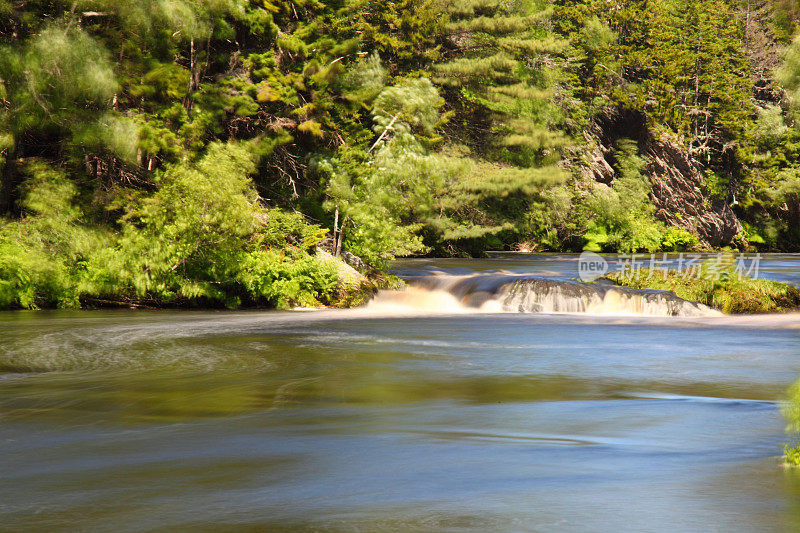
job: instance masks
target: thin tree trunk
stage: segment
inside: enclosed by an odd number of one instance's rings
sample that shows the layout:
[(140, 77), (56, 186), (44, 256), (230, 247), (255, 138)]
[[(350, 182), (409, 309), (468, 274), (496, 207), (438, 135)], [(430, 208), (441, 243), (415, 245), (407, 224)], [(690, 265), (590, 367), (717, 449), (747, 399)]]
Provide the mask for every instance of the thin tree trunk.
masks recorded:
[(371, 152), (385, 136), (389, 130), (393, 125), (398, 118), (400, 114), (399, 113), (394, 116), (390, 122), (379, 137), (375, 142), (370, 148), (367, 153), (371, 153)]
[(196, 88), (195, 72), (196, 68), (195, 47), (193, 37), (190, 41), (190, 78), (188, 83), (187, 92), (184, 102), (184, 106), (187, 112), (190, 113), (192, 106), (192, 102), (191, 98), (192, 94)]
[(335, 257), (340, 257), (342, 249), (342, 245), (344, 232), (344, 227), (347, 221), (347, 216), (342, 221), (341, 225), (339, 229), (338, 238), (335, 249)]
[(17, 167), (17, 158), (20, 152), (17, 139), (15, 139), (15, 145), (9, 148), (5, 156), (5, 160), (0, 177), (0, 214), (6, 214), (11, 213), (14, 209), (18, 194), (18, 188), (20, 179)]
[(338, 241), (338, 236), (339, 230), (338, 226), (339, 222), (339, 211), (338, 206), (335, 211), (335, 217), (333, 231), (334, 248), (334, 252), (335, 252), (336, 244)]

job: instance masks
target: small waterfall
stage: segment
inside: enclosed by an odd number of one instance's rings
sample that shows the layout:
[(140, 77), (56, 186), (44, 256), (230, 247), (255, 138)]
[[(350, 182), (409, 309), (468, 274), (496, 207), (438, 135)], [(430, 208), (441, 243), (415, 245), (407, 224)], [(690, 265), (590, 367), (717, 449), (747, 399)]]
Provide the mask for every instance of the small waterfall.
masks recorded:
[(462, 277), (441, 275), (421, 277), (409, 281), (410, 286), (402, 291), (381, 291), (367, 307), (373, 310), (380, 310), (455, 313), (482, 312), (529, 313), (557, 313), (607, 315), (674, 316), (716, 316), (721, 314), (702, 304), (687, 301), (677, 297), (673, 292), (633, 289), (606, 284), (558, 280), (543, 277), (488, 274)]
[(674, 293), (663, 291), (631, 289), (617, 286), (574, 282), (561, 282), (537, 279), (523, 279), (502, 287), (498, 294), (503, 304), (503, 309), (509, 312), (534, 313), (573, 313), (660, 316), (709, 316), (718, 312), (702, 304), (687, 301), (677, 297)]

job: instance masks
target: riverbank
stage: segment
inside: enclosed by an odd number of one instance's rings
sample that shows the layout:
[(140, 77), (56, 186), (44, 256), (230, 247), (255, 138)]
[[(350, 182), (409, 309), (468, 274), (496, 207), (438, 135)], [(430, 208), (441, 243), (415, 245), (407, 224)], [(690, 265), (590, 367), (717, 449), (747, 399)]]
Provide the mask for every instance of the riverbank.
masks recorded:
[[(225, 298), (190, 297), (179, 291), (184, 280), (177, 280), (172, 289), (161, 294), (137, 293), (127, 284), (117, 284), (108, 288), (121, 290), (102, 292), (86, 283), (87, 272), (74, 268), (79, 275), (69, 276), (69, 294), (79, 297), (59, 301), (46, 292), (51, 286), (44, 275), (32, 277), (26, 286), (11, 277), (11, 296), (29, 294), (25, 306), (10, 298), (3, 302), (3, 281), (0, 281), (0, 309), (51, 308), (68, 308), (221, 309), (225, 308), (252, 309), (331, 308), (336, 309), (358, 307), (369, 301), (378, 290), (398, 288), (403, 285), (402, 279), (419, 277), (421, 265), (429, 265), (430, 273), (461, 275), (477, 271), (539, 276), (567, 281), (574, 280), (579, 272), (579, 256), (575, 254), (491, 252), (491, 259), (439, 258), (396, 259), (388, 271), (371, 268), (349, 252), (343, 251), (340, 258), (334, 258), (326, 240), (307, 250), (273, 255), (276, 260), (259, 269), (253, 261), (237, 263), (238, 279), (248, 282), (247, 288), (238, 280), (216, 281), (211, 285), (225, 291)], [(646, 288), (673, 291), (683, 299), (700, 302), (736, 313), (768, 313), (789, 311), (795, 306), (797, 291), (790, 286), (800, 286), (800, 276), (794, 268), (798, 255), (790, 254), (760, 254), (760, 279), (754, 286), (699, 283), (673, 274), (663, 281), (663, 271), (640, 270), (636, 277), (621, 280), (617, 274), (610, 274), (608, 278), (634, 288)], [(788, 297), (776, 302), (769, 293), (782, 284), (772, 284), (768, 280), (788, 281), (782, 289)], [(752, 297), (741, 298), (743, 291), (754, 291), (761, 303), (745, 306)], [(623, 256), (605, 255), (611, 266), (624, 263)], [(716, 261), (719, 256), (707, 253), (702, 259)], [(722, 300), (734, 303), (738, 310), (720, 304)], [(190, 273), (182, 268), (174, 274)], [(116, 276), (121, 277), (127, 273), (122, 269)], [(173, 294), (169, 300), (162, 294)], [(711, 294), (722, 291), (723, 296)], [(151, 284), (155, 275), (151, 272)]]
[(366, 304), (379, 290), (399, 288), (404, 282), (388, 273), (355, 261), (359, 269), (321, 249), (282, 251), (265, 250), (245, 255), (227, 268), (199, 272), (184, 265), (166, 272), (144, 267), (139, 273), (118, 264), (91, 265), (58, 264), (54, 261), (4, 261), (0, 258), (0, 310), (80, 309), (235, 309), (350, 308)]

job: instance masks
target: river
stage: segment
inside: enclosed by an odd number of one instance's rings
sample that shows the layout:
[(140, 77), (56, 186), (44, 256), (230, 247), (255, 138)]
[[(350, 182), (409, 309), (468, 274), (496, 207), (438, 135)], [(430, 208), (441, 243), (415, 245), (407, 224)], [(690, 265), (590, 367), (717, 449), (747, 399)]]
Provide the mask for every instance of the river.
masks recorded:
[[(278, 312), (68, 311), (0, 312), (0, 529), (40, 531), (264, 530), (393, 531), (800, 531), (800, 473), (780, 467), (781, 445), (787, 440), (779, 404), (790, 384), (800, 377), (800, 317), (637, 316), (633, 313), (521, 313), (443, 305), (442, 300), (384, 294), (368, 308), (348, 311)], [(534, 274), (560, 282), (576, 276), (577, 257), (505, 254), (488, 260), (408, 260), (395, 263), (396, 273), (415, 281), (440, 276), (513, 276)], [(760, 275), (800, 285), (800, 256), (765, 256)]]

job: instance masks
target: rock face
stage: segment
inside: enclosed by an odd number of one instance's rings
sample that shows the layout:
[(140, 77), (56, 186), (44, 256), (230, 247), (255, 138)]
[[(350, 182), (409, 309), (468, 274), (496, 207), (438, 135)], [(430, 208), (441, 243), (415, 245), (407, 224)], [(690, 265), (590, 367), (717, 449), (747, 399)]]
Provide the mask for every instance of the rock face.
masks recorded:
[(702, 188), (704, 176), (701, 168), (689, 155), (683, 147), (672, 141), (650, 141), (644, 154), (648, 163), (647, 170), (653, 184), (651, 198), (658, 209), (656, 217), (671, 225), (681, 227), (698, 236), (703, 244), (710, 245), (715, 247), (729, 244), (742, 229), (740, 222), (726, 202), (719, 200), (712, 202), (703, 195)]
[(611, 144), (603, 142), (596, 131), (594, 135), (584, 132), (584, 139), (591, 148), (588, 152), (588, 164), (582, 167), (582, 173), (584, 177), (603, 184), (611, 185), (614, 179), (616, 172), (610, 162), (613, 158)]
[(644, 116), (638, 113), (622, 110), (610, 110), (593, 124), (586, 136), (589, 145), (588, 162), (583, 173), (586, 178), (610, 185), (615, 177), (613, 146), (616, 140), (623, 137), (637, 140), (640, 154), (647, 161), (646, 172), (653, 185), (651, 198), (657, 209), (657, 217), (669, 225), (684, 228), (698, 237), (702, 246), (713, 247), (728, 245), (743, 228), (727, 202), (720, 200), (713, 201), (704, 194), (702, 185), (705, 179), (702, 165), (693, 158), (677, 139), (655, 139), (648, 130)]

